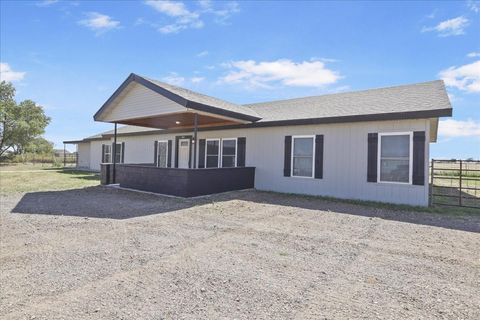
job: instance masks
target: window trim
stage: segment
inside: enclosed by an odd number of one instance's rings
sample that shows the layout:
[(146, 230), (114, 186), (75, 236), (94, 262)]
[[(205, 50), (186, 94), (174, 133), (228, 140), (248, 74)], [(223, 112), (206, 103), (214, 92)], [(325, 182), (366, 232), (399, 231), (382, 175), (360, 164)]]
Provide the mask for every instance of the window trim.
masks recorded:
[[(220, 138), (211, 138), (209, 139), (205, 139), (205, 169), (214, 168), (220, 168), (221, 156), (221, 147), (222, 147)], [(217, 166), (215, 167), (209, 167), (207, 166), (208, 148), (208, 142), (210, 141), (218, 141), (218, 144), (219, 148), (217, 156), (218, 156)]]
[[(238, 148), (237, 143), (238, 143), (237, 139), (239, 138), (222, 138), (221, 140), (219, 154), (220, 152), (220, 168), (223, 168), (223, 142), (226, 141), (235, 141), (235, 153), (234, 164), (233, 168), (236, 167), (237, 167), (237, 160)], [(226, 167), (229, 168), (231, 167)], [(230, 154), (229, 156), (231, 156)]]
[[(112, 152), (111, 148), (112, 150), (112, 145), (110, 144), (103, 144), (104, 148), (104, 153), (103, 158), (106, 160), (107, 160), (107, 155), (108, 155), (110, 159), (109, 159), (110, 161), (105, 161), (105, 163), (112, 163), (113, 158), (112, 160), (111, 156)], [(105, 149), (109, 148), (110, 150), (109, 152), (105, 152), (108, 151)]]
[(165, 168), (168, 168), (168, 140), (157, 140), (157, 146), (156, 163), (156, 167), (160, 168), (159, 165), (159, 151), (160, 149), (159, 144), (161, 143), (165, 143), (166, 145), (165, 163), (166, 164)]
[[(292, 135), (291, 152), (291, 169), (290, 176), (295, 178), (299, 178), (314, 179), (315, 175), (315, 135)], [(312, 140), (312, 175), (310, 176), (300, 176), (294, 175), (294, 151), (295, 139), (297, 139), (298, 138), (311, 138)]]
[[(124, 159), (122, 157), (122, 149), (123, 147), (122, 142), (117, 142), (116, 145), (116, 152), (119, 151), (119, 158), (120, 158), (118, 162), (115, 163), (119, 164), (123, 164), (124, 163)], [(117, 154), (113, 155), (113, 146), (114, 142), (113, 141), (111, 145), (112, 161), (113, 164), (113, 156), (117, 157), (116, 156), (116, 155)]]
[[(413, 167), (413, 131), (408, 131), (406, 132), (384, 132), (378, 133), (377, 159), (377, 183), (393, 184), (408, 185), (412, 185)], [(397, 135), (409, 135), (409, 182), (389, 181), (381, 181), (381, 152), (382, 136), (394, 136)]]

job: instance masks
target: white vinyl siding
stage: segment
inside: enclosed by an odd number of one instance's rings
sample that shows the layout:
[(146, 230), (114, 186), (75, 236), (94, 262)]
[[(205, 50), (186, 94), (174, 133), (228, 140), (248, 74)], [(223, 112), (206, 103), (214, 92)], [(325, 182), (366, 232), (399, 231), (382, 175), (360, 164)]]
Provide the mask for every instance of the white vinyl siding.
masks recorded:
[(187, 111), (187, 109), (181, 105), (171, 100), (166, 98), (150, 89), (149, 89), (142, 85), (132, 82), (128, 86), (122, 95), (118, 96), (114, 102), (99, 120), (106, 121), (113, 121), (131, 118), (141, 118), (156, 115)]

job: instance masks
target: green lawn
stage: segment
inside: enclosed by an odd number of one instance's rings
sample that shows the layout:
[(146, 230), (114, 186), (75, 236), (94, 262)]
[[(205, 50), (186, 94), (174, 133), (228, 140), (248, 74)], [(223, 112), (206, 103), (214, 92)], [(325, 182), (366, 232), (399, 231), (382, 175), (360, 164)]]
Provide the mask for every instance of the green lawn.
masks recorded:
[(50, 166), (32, 165), (25, 165), (16, 165), (0, 166), (0, 194), (6, 194), (20, 192), (32, 192), (39, 191), (60, 190), (73, 189), (99, 185), (99, 175), (95, 173), (80, 171), (69, 169), (55, 168)]

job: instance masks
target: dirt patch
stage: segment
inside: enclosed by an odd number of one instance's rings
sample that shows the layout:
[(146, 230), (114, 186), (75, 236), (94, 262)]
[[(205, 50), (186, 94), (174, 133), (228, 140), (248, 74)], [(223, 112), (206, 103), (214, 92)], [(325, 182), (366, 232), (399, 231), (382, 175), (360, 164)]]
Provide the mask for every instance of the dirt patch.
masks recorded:
[(6, 319), (94, 319), (233, 318), (237, 319), (404, 318), (480, 318), (480, 217), (466, 216), (451, 217), (446, 215), (391, 211), (306, 198), (251, 191), (230, 193), (198, 199), (184, 200), (99, 187), (85, 189), (8, 195), (1, 198), (0, 290), (0, 313)]

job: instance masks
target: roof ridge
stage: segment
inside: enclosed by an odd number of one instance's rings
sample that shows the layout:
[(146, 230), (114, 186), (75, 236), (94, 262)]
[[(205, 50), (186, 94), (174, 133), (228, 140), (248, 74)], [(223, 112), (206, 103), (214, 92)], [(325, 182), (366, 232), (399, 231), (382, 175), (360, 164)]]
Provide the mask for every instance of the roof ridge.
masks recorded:
[(381, 90), (391, 89), (395, 88), (410, 87), (419, 85), (432, 84), (438, 82), (442, 82), (444, 85), (444, 81), (440, 79), (432, 80), (423, 82), (406, 84), (388, 86), (384, 87), (379, 87), (359, 90), (355, 90), (343, 92), (331, 93), (316, 95), (307, 96), (285, 99), (273, 100), (261, 102), (244, 104), (243, 106), (247, 107), (256, 106), (263, 104), (268, 104), (272, 103), (299, 100), (331, 96), (351, 94), (356, 94), (366, 92)]

